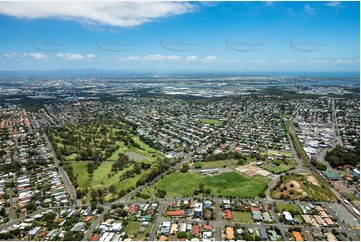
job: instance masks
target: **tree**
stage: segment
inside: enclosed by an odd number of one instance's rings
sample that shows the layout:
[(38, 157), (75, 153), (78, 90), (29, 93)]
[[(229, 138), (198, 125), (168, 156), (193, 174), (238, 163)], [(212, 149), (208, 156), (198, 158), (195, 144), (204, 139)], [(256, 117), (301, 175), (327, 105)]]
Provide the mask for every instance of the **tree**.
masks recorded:
[(200, 183), (199, 186), (198, 186), (200, 191), (203, 191), (204, 189), (204, 184), (202, 183)]
[(88, 162), (87, 165), (87, 171), (90, 176), (92, 176), (95, 168), (94, 163), (95, 162)]
[(110, 186), (108, 190), (109, 190), (109, 192), (113, 195), (113, 199), (117, 191), (116, 186), (114, 184)]
[(186, 173), (189, 169), (189, 168), (188, 164), (184, 163), (186, 164), (183, 164), (181, 169), (179, 170), (183, 173)]

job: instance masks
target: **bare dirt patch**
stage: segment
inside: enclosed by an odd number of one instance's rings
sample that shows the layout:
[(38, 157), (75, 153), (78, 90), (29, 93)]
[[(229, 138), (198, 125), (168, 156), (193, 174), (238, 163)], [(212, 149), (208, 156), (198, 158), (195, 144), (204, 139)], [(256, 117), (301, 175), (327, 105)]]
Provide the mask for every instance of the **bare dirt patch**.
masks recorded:
[(303, 195), (307, 195), (307, 193), (302, 190), (304, 189), (301, 189), (301, 186), (299, 182), (294, 180), (292, 180), (290, 181), (286, 183), (285, 182), (285, 187), (286, 185), (289, 191), (292, 190), (296, 191), (297, 192), (302, 194)]
[(146, 158), (146, 157), (140, 154), (135, 152), (129, 151), (130, 152), (126, 152), (125, 155), (126, 155), (130, 158), (128, 159), (131, 159), (137, 162), (142, 161)]
[(333, 186), (335, 187), (338, 192), (344, 195), (345, 194), (352, 194), (352, 191), (345, 186), (339, 181), (335, 181), (337, 182), (333, 182)]
[[(287, 182), (282, 185), (280, 190), (275, 194), (277, 196), (275, 197), (279, 197), (283, 194), (284, 195), (289, 195), (293, 197), (295, 197), (306, 196), (307, 194), (301, 187), (300, 183), (298, 181), (292, 180)], [(296, 192), (300, 195), (295, 195), (294, 192)], [(293, 194), (289, 194), (292, 193), (293, 190)], [(284, 189), (285, 188), (287, 189)]]
[(313, 184), (317, 186), (321, 187), (319, 183), (316, 178), (312, 175), (308, 175), (307, 177), (306, 175), (307, 180), (311, 182)]

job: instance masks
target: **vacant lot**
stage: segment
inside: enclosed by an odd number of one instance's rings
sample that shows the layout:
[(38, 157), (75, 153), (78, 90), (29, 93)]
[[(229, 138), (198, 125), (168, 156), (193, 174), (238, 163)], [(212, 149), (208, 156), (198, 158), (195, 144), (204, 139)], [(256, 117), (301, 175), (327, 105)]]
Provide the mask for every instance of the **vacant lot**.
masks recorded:
[[(247, 197), (253, 198), (258, 196), (259, 193), (265, 190), (270, 180), (260, 176), (250, 177), (240, 174), (237, 172), (227, 172), (217, 175), (211, 177), (207, 176), (203, 176), (197, 173), (187, 173), (175, 172), (165, 177), (153, 185), (157, 189), (164, 190), (167, 192), (165, 197), (171, 197), (192, 196), (195, 190), (198, 190), (200, 184), (204, 184), (204, 189), (211, 189), (211, 196), (224, 196)], [(146, 193), (154, 197), (152, 190), (154, 191), (154, 188), (147, 188), (141, 193)]]
[(300, 207), (296, 204), (290, 204), (276, 203), (276, 210), (277, 208), (278, 212), (287, 211), (291, 211), (291, 210), (296, 212), (300, 214), (302, 214), (302, 211)]
[(233, 216), (232, 220), (236, 222), (242, 223), (246, 223), (249, 224), (253, 223), (252, 214), (251, 212), (232, 211), (232, 218)]
[(271, 194), (273, 198), (277, 199), (282, 198), (294, 200), (299, 200), (301, 199), (317, 201), (336, 201), (335, 197), (331, 193), (330, 191), (319, 185), (316, 179), (312, 174), (308, 173), (302, 173), (298, 174), (291, 174), (283, 177), (282, 181), (280, 185), (275, 187)]
[(131, 238), (133, 238), (137, 240), (141, 240), (145, 238), (146, 238), (145, 234), (150, 232), (152, 225), (152, 223), (151, 223), (145, 228), (145, 232), (143, 233), (139, 233), (138, 231), (141, 226), (141, 222), (133, 221), (128, 221), (128, 223), (123, 229), (126, 234)]

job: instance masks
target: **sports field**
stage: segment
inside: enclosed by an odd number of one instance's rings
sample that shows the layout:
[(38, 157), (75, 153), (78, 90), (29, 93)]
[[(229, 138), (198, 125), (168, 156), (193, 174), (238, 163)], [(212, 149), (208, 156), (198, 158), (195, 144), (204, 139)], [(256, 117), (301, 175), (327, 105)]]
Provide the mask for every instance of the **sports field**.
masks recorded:
[(198, 189), (200, 184), (204, 184), (204, 189), (211, 189), (211, 196), (223, 196), (246, 197), (252, 198), (257, 197), (259, 193), (265, 190), (270, 181), (271, 180), (261, 176), (249, 177), (237, 172), (227, 172), (210, 177), (211, 176), (203, 176), (198, 173), (187, 172), (187, 173), (175, 172), (165, 177), (154, 184), (153, 186), (142, 191), (144, 193), (154, 196), (154, 189), (166, 190), (166, 197), (175, 197), (190, 196), (194, 195), (194, 191)]

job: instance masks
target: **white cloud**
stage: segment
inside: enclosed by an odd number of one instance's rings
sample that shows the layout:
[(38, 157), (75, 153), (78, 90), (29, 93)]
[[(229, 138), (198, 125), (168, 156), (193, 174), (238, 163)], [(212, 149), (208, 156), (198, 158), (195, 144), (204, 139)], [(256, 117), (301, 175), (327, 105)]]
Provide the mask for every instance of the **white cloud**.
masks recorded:
[(126, 56), (114, 56), (110, 58), (112, 59), (116, 59), (120, 61), (153, 61), (176, 60), (180, 60), (183, 58), (180, 56), (176, 56), (172, 55), (170, 56), (157, 54), (155, 55), (150, 55), (140, 56), (136, 55)]
[(261, 64), (268, 63), (268, 60), (253, 59), (248, 60), (249, 63)]
[(305, 4), (304, 6), (304, 10), (309, 14), (311, 15), (315, 14), (315, 8), (311, 7), (309, 4)]
[(38, 53), (31, 52), (30, 54), (29, 52), (29, 56), (33, 57), (35, 60), (44, 60), (49, 58), (49, 55)]
[(335, 64), (359, 64), (360, 62), (360, 60), (358, 59), (351, 59), (347, 60), (343, 59), (337, 59), (339, 60), (335, 60)]
[(157, 54), (159, 55), (148, 55), (143, 57), (144, 60), (151, 61), (155, 61), (172, 60), (178, 60), (182, 58), (183, 57), (177, 56), (169, 56), (161, 55)]
[(329, 59), (323, 58), (325, 59), (316, 59), (308, 60), (309, 63), (314, 64), (331, 65), (346, 65), (359, 64), (360, 62), (360, 60), (358, 59)]
[(199, 58), (196, 56), (187, 56), (185, 59), (188, 61), (197, 61)]
[(206, 57), (201, 61), (206, 62), (213, 62), (218, 60), (218, 57), (216, 56), (208, 56)]
[(5, 57), (10, 59), (13, 58), (17, 57), (19, 55), (15, 52), (10, 53), (4, 54)]
[(282, 59), (278, 61), (279, 63), (284, 64), (296, 64), (301, 63), (301, 61), (297, 60), (286, 59)]
[(95, 57), (95, 55), (93, 54), (87, 54), (85, 57), (85, 58), (90, 59)]
[(56, 55), (57, 57), (64, 58), (66, 60), (78, 60), (91, 59), (95, 57), (95, 55), (93, 54), (82, 55), (80, 54), (69, 53), (63, 54), (65, 53), (60, 53)]
[(0, 14), (3, 14), (20, 18), (35, 19), (56, 18), (66, 20), (74, 20), (82, 23), (86, 25), (92, 25), (96, 24), (105, 25), (125, 27), (132, 27), (164, 17), (192, 12), (196, 11), (196, 5), (186, 2), (100, 2), (70, 2), (0, 2)]
[(341, 2), (337, 1), (332, 1), (327, 3), (324, 5), (331, 7), (337, 7), (341, 6)]

